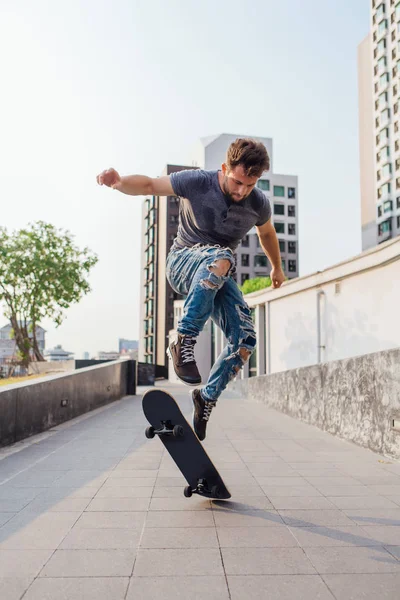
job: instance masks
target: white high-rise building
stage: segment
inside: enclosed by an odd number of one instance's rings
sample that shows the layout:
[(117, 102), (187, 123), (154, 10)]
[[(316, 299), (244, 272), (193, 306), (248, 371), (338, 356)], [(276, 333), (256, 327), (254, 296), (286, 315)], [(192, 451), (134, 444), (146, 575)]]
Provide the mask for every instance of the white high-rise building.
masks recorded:
[(400, 234), (400, 125), (399, 100), (400, 84), (399, 80), (400, 64), (400, 0), (372, 0), (371, 9), (371, 32), (358, 47), (359, 108), (360, 174), (362, 230), (362, 248), (365, 250)]
[[(270, 160), (270, 170), (262, 175), (257, 184), (271, 200), (272, 218), (279, 240), (283, 269), (288, 278), (291, 279), (299, 275), (298, 220), (298, 176), (275, 174), (273, 167), (273, 142), (272, 138), (234, 134), (221, 134), (200, 139), (193, 153), (193, 164), (207, 170), (219, 170), (226, 159), (226, 153), (229, 145), (239, 137), (253, 137), (264, 144), (267, 149)], [(254, 227), (243, 240), (236, 251), (237, 259), (237, 271), (236, 275), (238, 284), (242, 285), (246, 279), (268, 275), (271, 269), (260, 244)]]

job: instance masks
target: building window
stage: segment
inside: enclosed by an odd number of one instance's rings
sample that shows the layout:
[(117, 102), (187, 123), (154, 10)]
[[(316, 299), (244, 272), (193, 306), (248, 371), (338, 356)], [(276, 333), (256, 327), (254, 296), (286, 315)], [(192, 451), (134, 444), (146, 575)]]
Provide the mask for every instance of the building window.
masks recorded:
[(177, 224), (179, 220), (179, 219), (178, 215), (175, 215), (171, 214), (170, 217), (170, 223), (173, 224)]
[(296, 270), (296, 260), (288, 260), (288, 268), (289, 272), (295, 272)]
[(288, 190), (288, 198), (290, 199), (294, 199), (296, 196), (296, 192), (295, 188), (289, 187)]
[(391, 212), (393, 207), (393, 204), (391, 200), (387, 200), (389, 201), (385, 201), (383, 205), (383, 211), (384, 213)]
[(384, 123), (389, 120), (390, 116), (390, 109), (386, 108), (388, 109), (384, 109), (381, 113), (381, 122)]
[(289, 223), (288, 226), (288, 231), (289, 235), (295, 235), (296, 233), (296, 228), (295, 224)]
[(382, 206), (378, 206), (378, 217), (379, 219), (382, 215)]
[(374, 88), (375, 93), (377, 93), (379, 88), (378, 87), (378, 83), (376, 82), (375, 81)]
[(282, 259), (281, 263), (283, 271), (287, 270), (286, 269), (286, 263), (285, 259)]
[(384, 178), (389, 177), (392, 171), (391, 163), (386, 163), (382, 168), (382, 177)]
[(395, 60), (397, 51), (396, 52), (396, 48), (393, 48), (392, 51), (392, 60)]
[(247, 254), (242, 254), (241, 257), (241, 266), (249, 266), (249, 255)]
[(395, 140), (395, 151), (397, 152), (399, 149), (399, 141), (397, 140)]
[(394, 78), (397, 76), (398, 70), (398, 69), (397, 66), (393, 67), (392, 72), (393, 79)]
[(264, 255), (255, 255), (254, 258), (254, 267), (267, 267), (268, 265), (267, 257)]
[(395, 85), (393, 87), (393, 96), (396, 97), (398, 92), (398, 87), (399, 86)]
[(385, 68), (387, 64), (387, 60), (385, 56), (383, 56), (377, 61), (377, 65), (379, 69)]
[(296, 249), (297, 244), (296, 243), (295, 241), (289, 241), (288, 244), (288, 253), (293, 254), (295, 254), (297, 250)]
[(400, 207), (400, 196), (396, 198), (396, 206), (398, 210)]
[(396, 159), (396, 161), (395, 165), (396, 171), (400, 169), (400, 159)]
[(378, 34), (379, 36), (384, 34), (385, 33), (388, 26), (388, 21), (387, 19), (383, 19), (379, 24), (378, 29)]
[(375, 127), (378, 128), (379, 128), (380, 123), (379, 118), (380, 117), (376, 117), (375, 122)]
[(379, 95), (379, 103), (380, 107), (383, 107), (388, 101), (388, 93), (386, 92), (384, 92)]
[(274, 186), (273, 191), (274, 196), (279, 197), (284, 197), (285, 195), (285, 190), (284, 186)]
[(241, 285), (243, 285), (245, 281), (249, 279), (249, 274), (245, 273), (241, 274)]
[(249, 235), (247, 235), (242, 239), (241, 244), (244, 247), (249, 247)]
[(278, 223), (274, 223), (274, 226), (277, 234), (278, 233), (284, 234), (285, 232), (285, 224), (281, 222), (276, 222)]
[(288, 216), (291, 217), (295, 217), (295, 206), (293, 205), (289, 205), (288, 208)]
[(378, 233), (380, 236), (387, 233), (391, 233), (392, 229), (392, 221), (393, 220), (389, 219), (379, 224), (378, 229)]
[(379, 81), (380, 87), (384, 87), (388, 83), (389, 79), (389, 73), (385, 72), (380, 76)]
[(263, 179), (259, 179), (257, 183), (257, 187), (263, 191), (269, 191), (270, 189), (270, 181), (268, 180)]
[(285, 206), (282, 204), (274, 204), (274, 214), (277, 215), (284, 215), (285, 213)]
[(394, 110), (394, 114), (397, 114), (398, 112), (398, 107), (399, 109), (398, 103), (397, 101), (394, 105), (393, 110)]
[(377, 181), (380, 181), (381, 177), (381, 173), (378, 169), (377, 174)]
[(399, 123), (397, 120), (394, 124), (394, 131), (396, 134), (399, 130)]
[(377, 7), (376, 12), (377, 19), (380, 19), (385, 13), (385, 5), (386, 4), (382, 3)]
[(283, 240), (279, 239), (279, 248), (281, 253), (287, 252), (286, 251), (286, 242)]
[(389, 183), (384, 183), (378, 191), (382, 192), (381, 193), (381, 197), (386, 195), (390, 194), (391, 190), (391, 184)]
[(396, 178), (396, 189), (400, 189), (400, 178)]
[(391, 33), (391, 38), (392, 42), (395, 41), (396, 36), (396, 32), (394, 29)]

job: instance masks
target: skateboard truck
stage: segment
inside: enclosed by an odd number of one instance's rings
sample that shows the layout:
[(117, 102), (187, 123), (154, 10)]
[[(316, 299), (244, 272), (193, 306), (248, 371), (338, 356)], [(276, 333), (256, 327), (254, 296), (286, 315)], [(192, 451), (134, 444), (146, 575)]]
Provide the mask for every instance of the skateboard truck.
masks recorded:
[(202, 496), (214, 498), (219, 498), (221, 494), (220, 493), (220, 489), (218, 485), (213, 485), (210, 490), (208, 485), (207, 480), (203, 478), (198, 479), (197, 486), (193, 489), (191, 485), (184, 487), (184, 497), (191, 497), (194, 492)]
[(184, 429), (182, 425), (177, 425), (173, 426), (170, 420), (166, 421), (161, 421), (161, 428), (157, 429), (151, 426), (147, 427), (145, 431), (145, 434), (148, 439), (154, 438), (156, 434), (159, 435), (171, 435), (174, 437), (184, 437)]

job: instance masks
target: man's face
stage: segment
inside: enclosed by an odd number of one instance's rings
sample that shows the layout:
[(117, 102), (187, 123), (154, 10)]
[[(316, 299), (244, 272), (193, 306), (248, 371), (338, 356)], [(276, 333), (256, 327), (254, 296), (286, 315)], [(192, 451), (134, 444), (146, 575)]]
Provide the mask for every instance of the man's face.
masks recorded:
[(239, 202), (247, 197), (251, 192), (255, 186), (259, 178), (255, 176), (247, 176), (242, 166), (238, 165), (229, 171), (227, 166), (225, 163), (222, 165), (223, 181), (222, 185), (224, 194), (230, 198), (233, 202)]

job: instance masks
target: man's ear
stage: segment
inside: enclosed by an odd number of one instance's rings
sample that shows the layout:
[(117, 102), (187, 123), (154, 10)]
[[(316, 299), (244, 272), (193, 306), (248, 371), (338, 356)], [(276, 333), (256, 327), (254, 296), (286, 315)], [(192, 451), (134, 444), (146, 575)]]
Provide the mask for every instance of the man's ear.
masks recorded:
[(226, 175), (228, 171), (228, 167), (227, 167), (226, 163), (223, 163), (221, 166), (222, 172), (224, 176)]

